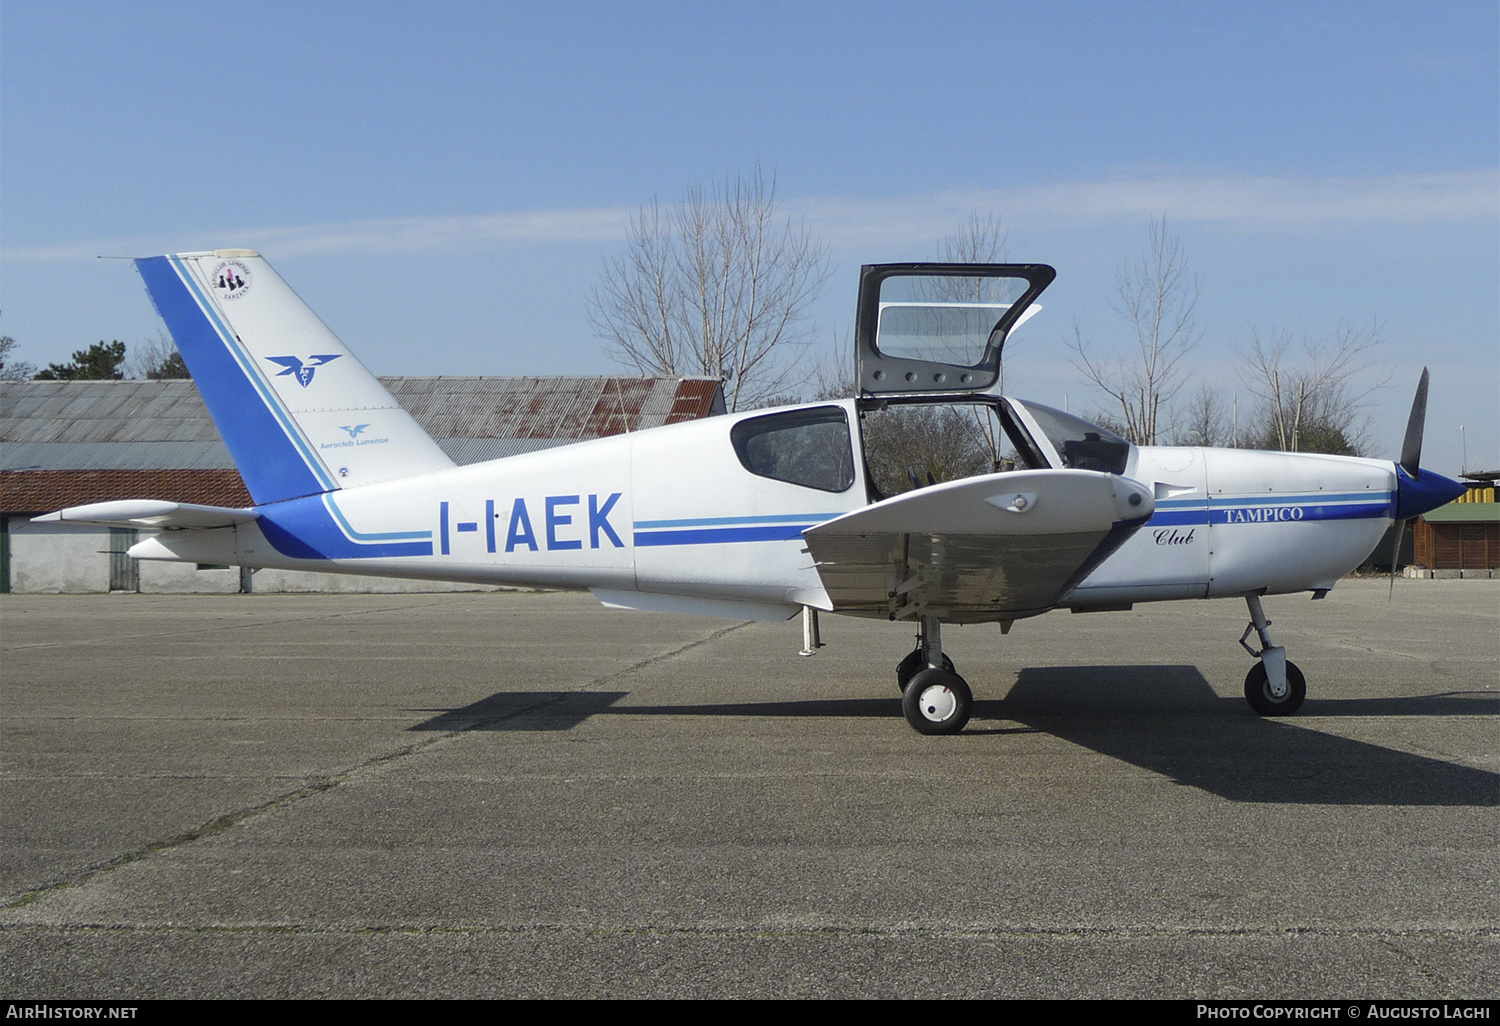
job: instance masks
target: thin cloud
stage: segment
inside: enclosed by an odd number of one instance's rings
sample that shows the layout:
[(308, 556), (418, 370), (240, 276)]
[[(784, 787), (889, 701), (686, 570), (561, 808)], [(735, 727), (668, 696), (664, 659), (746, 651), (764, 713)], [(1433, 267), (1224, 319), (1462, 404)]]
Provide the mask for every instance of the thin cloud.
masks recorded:
[[(974, 210), (1002, 213), (1011, 229), (1099, 227), (1138, 222), (1165, 213), (1176, 223), (1214, 224), (1235, 229), (1304, 232), (1377, 224), (1494, 223), (1500, 216), (1500, 171), (1484, 171), (1313, 180), (1224, 175), (1216, 176), (1177, 175), (980, 190), (958, 190), (876, 201), (829, 198), (788, 199), (785, 208), (837, 249), (925, 243), (942, 236)], [(470, 216), (416, 217), (228, 231), (185, 237), (96, 241), (4, 250), (3, 259), (33, 262), (68, 261), (103, 255), (136, 255), (234, 244), (255, 246), (278, 255), (457, 251), (519, 244), (616, 243), (624, 239), (634, 208), (612, 207), (524, 211)]]
[(416, 217), (274, 229), (253, 233), (269, 249), (291, 254), (365, 252), (390, 253), (458, 249), (487, 244), (526, 243), (609, 242), (623, 238), (632, 210), (626, 208), (570, 209), (528, 211), (474, 216)]
[(1308, 180), (1238, 176), (1178, 176), (937, 193), (882, 202), (863, 202), (838, 199), (796, 201), (788, 204), (824, 239), (839, 247), (892, 243), (928, 242), (948, 232), (974, 210), (1002, 213), (1009, 228), (1030, 229), (1093, 227), (1140, 222), (1165, 212), (1174, 223), (1214, 224), (1247, 230), (1310, 231), (1375, 224), (1492, 223), (1500, 216), (1500, 171), (1483, 171), (1357, 179)]

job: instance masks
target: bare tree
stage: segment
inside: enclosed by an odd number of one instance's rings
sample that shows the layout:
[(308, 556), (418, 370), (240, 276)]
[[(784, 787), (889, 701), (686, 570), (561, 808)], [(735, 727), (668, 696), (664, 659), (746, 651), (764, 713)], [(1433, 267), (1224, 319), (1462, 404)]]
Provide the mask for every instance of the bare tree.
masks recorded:
[(19, 345), (11, 336), (0, 336), (0, 380), (26, 380), (32, 378), (36, 372), (35, 365), (28, 362), (14, 360), (11, 355)]
[(1091, 341), (1084, 338), (1080, 325), (1075, 321), (1073, 341), (1066, 343), (1077, 355), (1075, 366), (1118, 403), (1129, 441), (1153, 446), (1167, 421), (1167, 408), (1188, 377), (1180, 363), (1202, 341), (1195, 310), (1201, 294), (1201, 281), (1191, 273), (1179, 239), (1168, 231), (1165, 218), (1150, 221), (1148, 249), (1138, 262), (1122, 264), (1117, 270), (1113, 309), (1129, 322), (1134, 332), (1137, 354), (1129, 359), (1099, 357)]
[(785, 392), (793, 366), (786, 351), (806, 345), (813, 333), (805, 312), (819, 295), (831, 271), (826, 248), (803, 226), (779, 215), (774, 174), (768, 182), (758, 167), (749, 175), (690, 187), (678, 204), (664, 209), (656, 203), (641, 209), (629, 224), (626, 254), (605, 263), (601, 278), (588, 295), (589, 321), (612, 355), (642, 373), (668, 375), (703, 374), (724, 380), (728, 409), (750, 408)]
[[(1000, 263), (1006, 260), (1008, 235), (999, 214), (982, 215), (972, 209), (965, 222), (956, 233), (945, 236), (938, 246), (939, 260), (949, 263)], [(982, 302), (990, 298), (985, 279), (940, 277), (933, 280), (944, 293), (929, 297), (940, 301), (961, 302)], [(987, 452), (991, 470), (1000, 460), (1003, 441), (996, 421), (979, 406), (971, 406), (967, 413), (973, 432)], [(1004, 390), (1004, 366), (1001, 362), (993, 388), (1001, 394)], [(955, 432), (940, 433), (928, 432), (934, 437), (956, 439), (962, 436)]]
[(1369, 374), (1376, 366), (1376, 353), (1384, 343), (1383, 326), (1377, 322), (1365, 329), (1341, 322), (1332, 333), (1320, 338), (1303, 337), (1299, 342), (1289, 331), (1274, 328), (1264, 334), (1252, 324), (1250, 346), (1241, 356), (1249, 390), (1262, 401), (1259, 426), (1251, 430), (1258, 443), (1272, 449), (1363, 455), (1368, 447), (1362, 415), (1372, 393), (1389, 381), (1389, 375)]
[(1226, 409), (1222, 391), (1205, 384), (1200, 386), (1186, 403), (1173, 427), (1173, 444), (1181, 446), (1228, 447), (1233, 445), (1231, 415)]
[(878, 493), (889, 497), (930, 482), (943, 482), (995, 471), (992, 440), (969, 410), (945, 404), (913, 406), (893, 406), (865, 412), (862, 424), (866, 465)]
[(138, 342), (126, 363), (126, 369), (130, 378), (155, 380), (166, 379), (182, 379), (191, 377), (186, 364), (171, 338), (161, 331), (155, 339)]
[(999, 263), (1005, 260), (1009, 232), (1003, 228), (1002, 218), (995, 214), (980, 216), (977, 210), (972, 210), (964, 224), (956, 233), (945, 236), (938, 248), (940, 261), (951, 263)]

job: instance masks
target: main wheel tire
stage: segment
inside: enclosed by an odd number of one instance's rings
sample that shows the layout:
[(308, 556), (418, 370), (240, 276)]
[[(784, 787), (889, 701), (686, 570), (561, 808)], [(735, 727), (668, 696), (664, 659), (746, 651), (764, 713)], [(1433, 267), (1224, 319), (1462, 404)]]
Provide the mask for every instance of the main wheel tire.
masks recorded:
[(1257, 661), (1247, 675), (1245, 682), (1245, 698), (1253, 710), (1263, 716), (1285, 716), (1293, 714), (1299, 709), (1306, 697), (1306, 678), (1294, 662), (1289, 661), (1285, 663), (1288, 694), (1279, 700), (1273, 697), (1270, 690), (1267, 672), (1262, 662)]
[(909, 724), (920, 733), (927, 735), (953, 734), (962, 730), (969, 720), (972, 709), (972, 693), (966, 682), (956, 674), (945, 670), (929, 668), (914, 675), (903, 693), (902, 710)]
[[(898, 688), (904, 695), (907, 686), (915, 675), (928, 668), (923, 650), (919, 647), (912, 652), (899, 663), (896, 672)], [(943, 669), (956, 676), (956, 668), (950, 657), (945, 653), (942, 658)]]

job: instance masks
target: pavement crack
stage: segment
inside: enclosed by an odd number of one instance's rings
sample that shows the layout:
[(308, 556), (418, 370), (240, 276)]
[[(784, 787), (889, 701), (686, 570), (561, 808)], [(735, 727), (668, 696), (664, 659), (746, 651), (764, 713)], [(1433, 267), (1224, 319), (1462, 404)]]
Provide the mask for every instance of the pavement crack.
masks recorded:
[(49, 894), (83, 884), (162, 852), (174, 850), (217, 835), (268, 813), (283, 809), (334, 789), (354, 778), (374, 772), (461, 736), (560, 702), (571, 694), (584, 693), (717, 640), (734, 631), (750, 625), (754, 621), (746, 621), (713, 631), (702, 637), (637, 661), (629, 666), (589, 681), (568, 692), (547, 694), (502, 714), (478, 717), (472, 721), (374, 757), (327, 776), (313, 778), (268, 799), (213, 818), (179, 834), (144, 844), (128, 851), (80, 869), (72, 874), (0, 899), (0, 911), (24, 907)]
[(667, 651), (645, 658), (630, 666), (595, 679), (588, 684), (576, 690), (583, 691), (604, 686), (652, 665), (674, 658), (687, 652), (720, 639), (736, 631), (753, 625), (755, 621), (743, 621), (714, 631), (705, 636)]
[(207, 627), (170, 631), (148, 631), (139, 633), (92, 637), (71, 637), (63, 641), (24, 643), (6, 646), (4, 651), (10, 653), (53, 648), (69, 648), (100, 644), (111, 645), (127, 641), (218, 633), (224, 631), (274, 627), (286, 623), (299, 623), (362, 616), (374, 613), (398, 612), (440, 605), (438, 598), (426, 601), (410, 602), (364, 609), (345, 610), (307, 615), (285, 616), (234, 623), (224, 623), (217, 620)]
[[(895, 940), (989, 941), (1039, 939), (1064, 940), (1220, 939), (1224, 940), (1306, 938), (1372, 939), (1410, 960), (1410, 954), (1392, 944), (1392, 928), (1313, 925), (1248, 927), (1168, 926), (1136, 924), (1109, 926), (1059, 925), (975, 926), (840, 924), (804, 925), (761, 923), (710, 925), (616, 924), (612, 925), (552, 922), (451, 925), (431, 923), (359, 923), (340, 926), (284, 923), (137, 924), (133, 923), (0, 924), (0, 933), (248, 935), (295, 934), (314, 936), (440, 936), (489, 937), (563, 935), (596, 938), (650, 937), (671, 938), (861, 938)], [(1401, 927), (1398, 935), (1432, 940), (1495, 937), (1500, 931), (1493, 927)]]

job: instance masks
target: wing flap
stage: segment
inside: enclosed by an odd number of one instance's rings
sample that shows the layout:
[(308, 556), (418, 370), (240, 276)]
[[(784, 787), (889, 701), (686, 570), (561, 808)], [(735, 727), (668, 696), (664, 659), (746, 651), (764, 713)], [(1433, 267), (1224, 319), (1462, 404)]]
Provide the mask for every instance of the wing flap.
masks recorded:
[(54, 522), (85, 525), (172, 530), (218, 528), (256, 520), (261, 515), (253, 509), (240, 509), (156, 500), (118, 500), (72, 507), (33, 518), (33, 522), (42, 523)]
[(950, 622), (980, 622), (1036, 615), (1057, 605), (1077, 584), (1149, 518), (1155, 507), (1150, 490), (1134, 481), (1098, 472), (1043, 470), (992, 475), (934, 486), (878, 503), (807, 530), (804, 536), (835, 611), (896, 618), (935, 614)]

